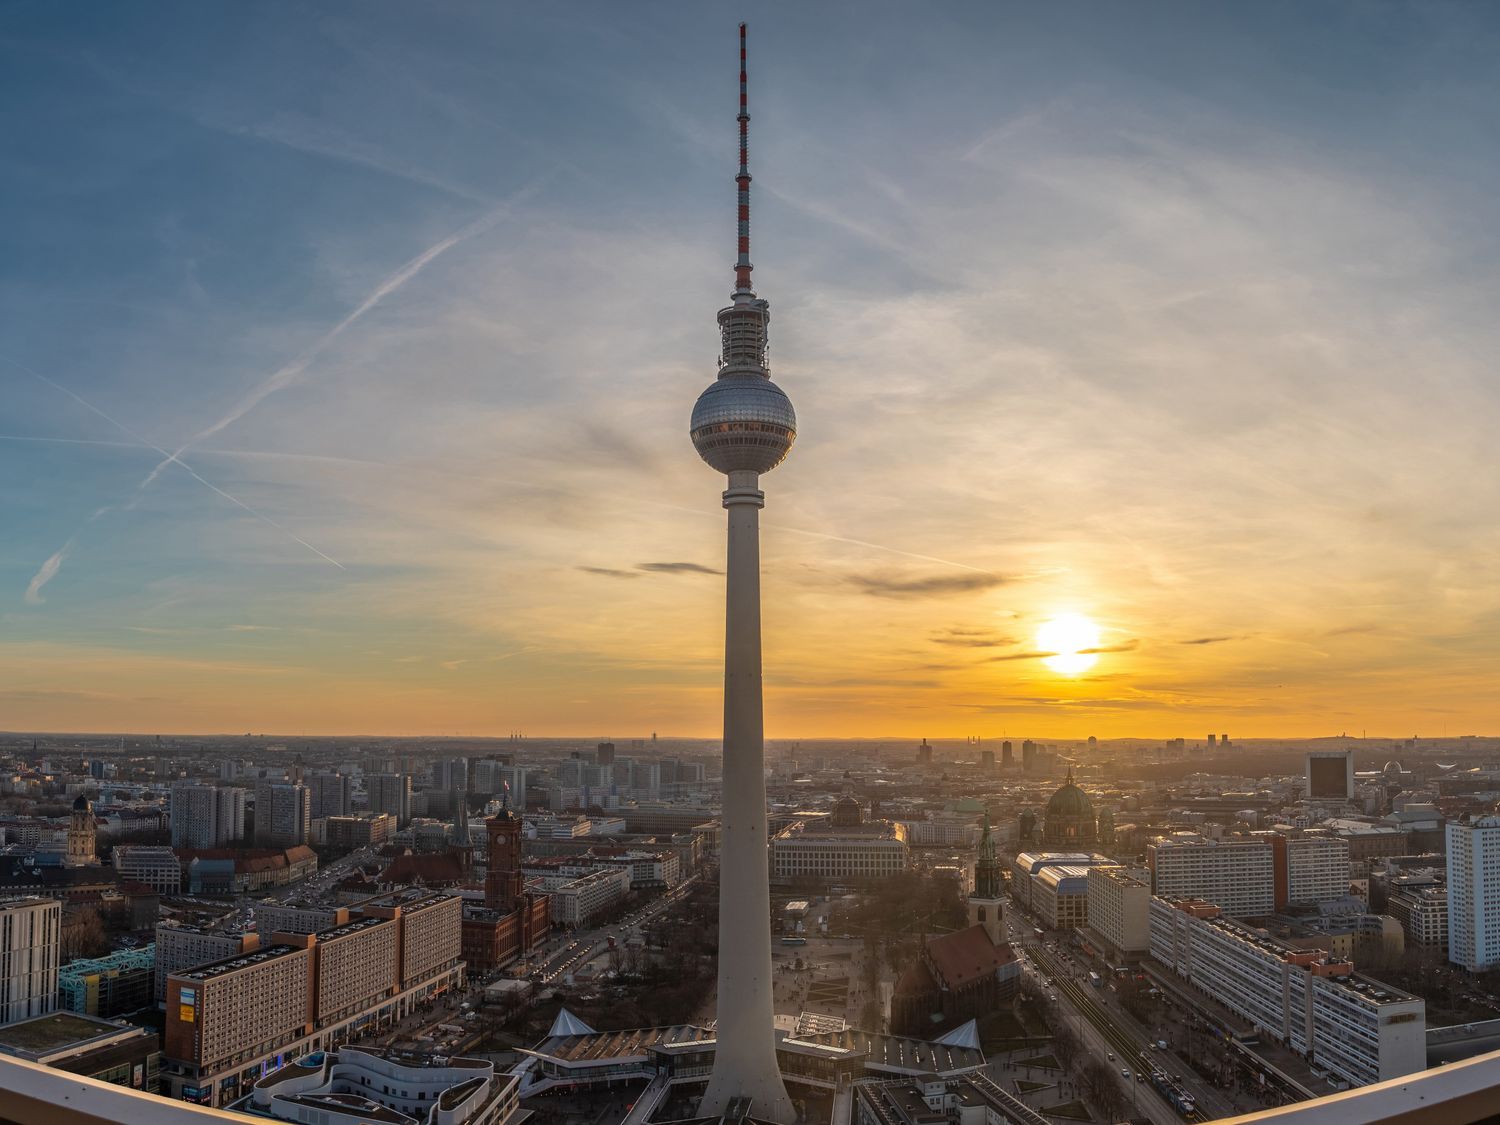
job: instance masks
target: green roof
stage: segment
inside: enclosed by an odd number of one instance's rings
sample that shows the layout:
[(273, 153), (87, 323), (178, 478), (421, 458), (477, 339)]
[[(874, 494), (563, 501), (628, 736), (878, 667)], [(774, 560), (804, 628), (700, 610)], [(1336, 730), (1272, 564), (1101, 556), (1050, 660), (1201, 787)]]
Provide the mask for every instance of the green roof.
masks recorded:
[(112, 1022), (66, 1012), (57, 1012), (16, 1023), (0, 1026), (0, 1046), (26, 1051), (44, 1053), (107, 1034), (132, 1029)]

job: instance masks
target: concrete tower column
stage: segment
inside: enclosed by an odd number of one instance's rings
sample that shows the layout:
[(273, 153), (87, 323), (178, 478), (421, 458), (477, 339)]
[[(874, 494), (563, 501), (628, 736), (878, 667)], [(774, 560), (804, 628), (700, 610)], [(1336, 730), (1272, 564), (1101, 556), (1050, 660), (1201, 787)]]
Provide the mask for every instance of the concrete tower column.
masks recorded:
[(759, 553), (758, 545), (759, 513), (764, 501), (756, 472), (730, 472), (723, 503), (728, 512), (723, 770), (716, 1062), (699, 1115), (724, 1114), (735, 1097), (750, 1097), (753, 1117), (789, 1123), (795, 1117), (776, 1061), (771, 966), (767, 808), (764, 771)]

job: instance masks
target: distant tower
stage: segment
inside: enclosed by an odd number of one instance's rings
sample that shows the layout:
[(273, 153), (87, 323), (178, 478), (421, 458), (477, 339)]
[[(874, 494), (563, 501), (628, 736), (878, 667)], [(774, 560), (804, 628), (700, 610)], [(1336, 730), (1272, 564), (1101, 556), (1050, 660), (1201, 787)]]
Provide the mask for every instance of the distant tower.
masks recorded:
[(740, 24), (739, 165), (737, 176), (738, 253), (732, 304), (718, 312), (722, 346), (717, 379), (699, 397), (691, 415), (691, 437), (702, 460), (729, 478), (722, 502), (728, 513), (720, 907), (716, 1055), (698, 1116), (723, 1117), (739, 1099), (747, 1099), (752, 1117), (786, 1124), (796, 1117), (777, 1064), (773, 1012), (761, 659), (758, 516), (764, 501), (758, 478), (783, 461), (795, 439), (796, 417), (789, 399), (767, 375), (768, 302), (757, 297), (751, 285), (749, 247), (748, 114), (745, 24)]
[(1002, 757), (1001, 764), (1003, 769), (1011, 769), (1014, 765), (1014, 759), (1012, 742), (1007, 740), (1002, 742)]
[(96, 862), (96, 822), (91, 802), (81, 793), (73, 804), (66, 842), (66, 866), (85, 866)]
[(931, 764), (933, 751), (932, 748), (925, 738), (917, 749), (917, 762), (924, 765)]
[(987, 814), (975, 864), (975, 888), (968, 900), (969, 923), (982, 925), (993, 943), (998, 945), (1006, 939), (1003, 931), (1001, 896), (1003, 881), (989, 819)]

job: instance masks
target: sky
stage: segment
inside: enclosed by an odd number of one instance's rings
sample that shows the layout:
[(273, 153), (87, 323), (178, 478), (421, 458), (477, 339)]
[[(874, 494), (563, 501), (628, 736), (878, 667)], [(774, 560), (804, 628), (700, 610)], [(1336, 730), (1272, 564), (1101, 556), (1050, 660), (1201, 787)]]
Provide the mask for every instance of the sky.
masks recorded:
[[(8, 730), (714, 737), (721, 721), (724, 485), (692, 452), (686, 418), (716, 369), (716, 313), (732, 289), (737, 20), (750, 19), (752, 247), (757, 291), (771, 302), (771, 373), (797, 406), (799, 438), (786, 463), (761, 481), (767, 735), (772, 737), (1028, 737), (1495, 733), (1500, 637), (1500, 375), (1500, 201), (1500, 10), (1485, 4), (1334, 2), (568, 4), (199, 2), (87, 7), (10, 0), (0, 9), (0, 722)], [(1097, 661), (1070, 675), (1052, 667), (1037, 631), (1071, 614), (1098, 627)]]

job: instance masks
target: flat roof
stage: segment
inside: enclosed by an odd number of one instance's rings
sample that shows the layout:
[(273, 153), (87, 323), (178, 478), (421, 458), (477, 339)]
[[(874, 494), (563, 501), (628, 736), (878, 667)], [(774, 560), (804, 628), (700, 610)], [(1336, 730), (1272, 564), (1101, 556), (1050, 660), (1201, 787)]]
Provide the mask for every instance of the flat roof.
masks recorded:
[(99, 1037), (105, 1034), (141, 1030), (130, 1025), (121, 1025), (102, 1019), (66, 1012), (56, 1012), (27, 1020), (0, 1026), (0, 1045), (41, 1053)]
[(169, 974), (173, 977), (180, 979), (203, 980), (264, 963), (294, 953), (311, 952), (300, 947), (282, 944), (271, 946), (183, 971)]

